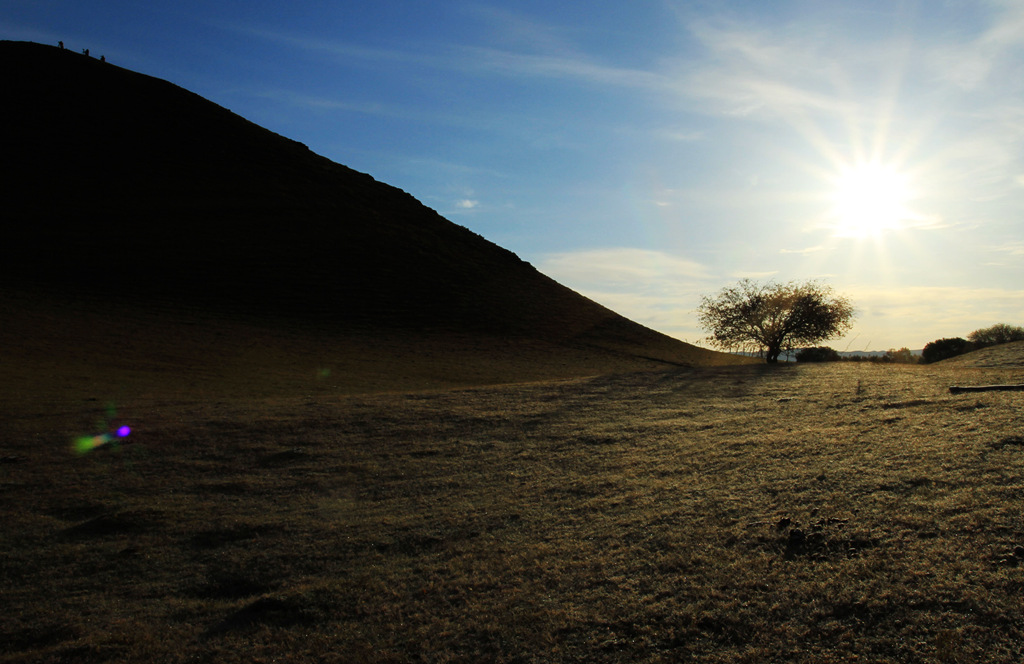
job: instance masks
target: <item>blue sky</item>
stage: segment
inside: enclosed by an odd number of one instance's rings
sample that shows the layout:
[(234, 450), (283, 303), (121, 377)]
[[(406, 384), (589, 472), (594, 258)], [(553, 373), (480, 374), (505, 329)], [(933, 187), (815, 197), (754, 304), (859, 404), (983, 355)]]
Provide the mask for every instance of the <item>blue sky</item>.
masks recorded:
[(0, 0), (0, 38), (56, 43), (174, 82), (337, 161), (407, 191), (444, 216), (515, 252), (552, 277), (632, 319), (692, 343), (702, 339), (694, 313), (700, 299), (743, 277), (780, 280), (820, 279), (853, 299), (860, 315), (848, 337), (829, 343), (842, 351), (912, 347), (1000, 322), (1024, 325), (1024, 0), (702, 2), (378, 0), (372, 2), (177, 0), (173, 3), (73, 0)]

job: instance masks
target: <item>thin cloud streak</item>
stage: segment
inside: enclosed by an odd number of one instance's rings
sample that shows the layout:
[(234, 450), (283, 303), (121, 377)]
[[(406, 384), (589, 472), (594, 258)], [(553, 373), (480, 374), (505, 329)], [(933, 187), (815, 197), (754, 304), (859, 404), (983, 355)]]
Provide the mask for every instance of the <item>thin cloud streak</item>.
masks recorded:
[(219, 27), (249, 36), (308, 52), (327, 55), (350, 64), (353, 59), (365, 61), (437, 66), (444, 61), (427, 53), (419, 53), (408, 50), (366, 47), (339, 40), (330, 40), (253, 26), (241, 25), (220, 25)]
[(541, 271), (567, 283), (587, 284), (587, 288), (614, 290), (625, 289), (631, 292), (641, 292), (653, 288), (662, 292), (670, 281), (673, 285), (669, 290), (676, 288), (680, 281), (703, 281), (711, 277), (706, 267), (696, 262), (657, 251), (632, 248), (606, 248), (548, 254), (541, 257), (538, 267)]
[(599, 64), (581, 56), (552, 55), (524, 53), (487, 47), (464, 45), (445, 46), (434, 49), (408, 50), (365, 47), (342, 41), (334, 41), (295, 35), (257, 27), (229, 26), (232, 30), (272, 42), (309, 52), (327, 55), (350, 64), (353, 59), (369, 62), (398, 63), (465, 73), (493, 73), (518, 77), (526, 76), (560, 79), (595, 85), (632, 89), (666, 90), (672, 87), (671, 80), (661, 73)]
[(801, 249), (786, 249), (784, 248), (779, 250), (779, 253), (784, 254), (800, 254), (804, 255), (819, 252), (825, 249), (822, 245), (817, 245), (815, 246), (809, 247)]
[(671, 88), (671, 80), (662, 74), (638, 69), (623, 68), (598, 64), (579, 57), (572, 57), (526, 54), (481, 47), (463, 47), (459, 50), (467, 56), (460, 68), (467, 70), (481, 70), (513, 76), (545, 77), (603, 86), (611, 86), (624, 89), (645, 89), (653, 91), (662, 91)]

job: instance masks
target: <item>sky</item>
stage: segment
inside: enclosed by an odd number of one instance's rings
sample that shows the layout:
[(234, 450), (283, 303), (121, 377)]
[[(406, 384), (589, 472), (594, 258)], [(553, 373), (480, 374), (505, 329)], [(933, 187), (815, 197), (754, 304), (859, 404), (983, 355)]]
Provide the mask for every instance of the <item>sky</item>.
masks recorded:
[(839, 350), (919, 349), (934, 339), (961, 336), (999, 322), (1024, 326), (1024, 0), (788, 0), (762, 1), (482, 0), (176, 0), (172, 3), (119, 0), (0, 0), (0, 39), (36, 41), (102, 55), (113, 64), (169, 80), (336, 161), (408, 192), (439, 213), (519, 255), (553, 278), (633, 320), (691, 343), (706, 345), (694, 312), (702, 300), (741, 279), (819, 281), (851, 299), (859, 314), (848, 336), (826, 342)]

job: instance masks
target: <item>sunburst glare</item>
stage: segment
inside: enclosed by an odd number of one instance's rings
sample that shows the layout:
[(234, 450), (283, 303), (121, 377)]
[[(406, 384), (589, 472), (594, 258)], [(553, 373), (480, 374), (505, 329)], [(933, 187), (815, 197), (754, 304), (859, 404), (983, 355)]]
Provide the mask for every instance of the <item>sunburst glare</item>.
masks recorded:
[(834, 178), (832, 196), (833, 207), (830, 215), (837, 236), (858, 238), (877, 237), (887, 231), (900, 230), (913, 215), (907, 206), (914, 196), (908, 175), (900, 172), (893, 166), (873, 161), (843, 167)]

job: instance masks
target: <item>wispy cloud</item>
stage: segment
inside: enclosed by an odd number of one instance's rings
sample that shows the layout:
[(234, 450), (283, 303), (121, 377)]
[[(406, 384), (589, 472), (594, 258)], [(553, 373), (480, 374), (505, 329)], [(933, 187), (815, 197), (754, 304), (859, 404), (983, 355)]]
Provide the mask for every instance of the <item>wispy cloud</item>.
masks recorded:
[(410, 49), (398, 49), (370, 47), (342, 40), (325, 39), (302, 34), (250, 25), (231, 24), (220, 27), (270, 42), (313, 53), (317, 53), (350, 63), (354, 60), (369, 62), (385, 62), (407, 64), (421, 64), (429, 66), (437, 66), (445, 61), (429, 53)]
[(655, 284), (661, 284), (667, 280), (677, 284), (679, 280), (702, 280), (710, 277), (707, 268), (699, 263), (657, 251), (633, 248), (606, 248), (548, 254), (543, 256), (538, 267), (547, 274), (574, 283), (586, 284), (609, 290), (625, 289), (634, 292), (647, 291)]
[(779, 253), (784, 254), (800, 254), (804, 255), (818, 252), (822, 251), (824, 247), (820, 245), (799, 249), (785, 249), (787, 248), (780, 249)]
[(1012, 256), (1024, 256), (1024, 243), (1017, 242), (1003, 245), (989, 247), (989, 252), (1005, 254)]
[(917, 347), (938, 338), (959, 336), (964, 337), (973, 330), (999, 322), (1020, 324), (1020, 312), (1024, 310), (1024, 291), (994, 288), (926, 287), (909, 287), (900, 289), (852, 286), (841, 290), (855, 302), (860, 313), (857, 325), (870, 330), (869, 334), (888, 340), (887, 345)]
[[(578, 50), (559, 30), (508, 10), (478, 7), (477, 13), (488, 17), (493, 31), (501, 33), (505, 47), (467, 43), (431, 44), (427, 41), (390, 48), (375, 47), (255, 26), (229, 26), (250, 36), (337, 59), (342, 62), (390, 63), (468, 73), (554, 79), (599, 86), (613, 90), (644, 90), (671, 98), (691, 100), (709, 112), (741, 117), (766, 112), (793, 119), (804, 113), (823, 113), (844, 118), (869, 118), (897, 92), (899, 76), (909, 67), (931, 70), (933, 79), (963, 88), (969, 78), (971, 88), (990, 76), (997, 63), (1002, 63), (1024, 43), (1019, 33), (1024, 33), (1024, 10), (1015, 2), (992, 2), (991, 27), (963, 43), (925, 43), (912, 52), (909, 40), (904, 38), (881, 38), (865, 45), (863, 36), (845, 36), (822, 18), (797, 20), (782, 29), (767, 29), (754, 25), (712, 18), (694, 20), (685, 25), (703, 52), (697, 58), (664, 59), (648, 68), (622, 66)], [(700, 132), (683, 132), (681, 140), (693, 140)]]
[(529, 52), (468, 44), (421, 45), (417, 47), (393, 48), (368, 47), (340, 40), (336, 41), (252, 26), (231, 26), (231, 29), (251, 36), (334, 59), (351, 65), (353, 60), (368, 63), (395, 63), (418, 67), (470, 73), (496, 74), (513, 77), (537, 77), (619, 88), (661, 90), (669, 88), (672, 82), (663, 73), (602, 63), (585, 54), (568, 52), (553, 53), (543, 52)]
[(706, 132), (702, 130), (665, 130), (657, 133), (666, 140), (686, 143), (700, 141), (706, 139)]
[[(761, 115), (767, 119), (783, 119), (795, 124), (808, 122), (807, 116), (831, 116), (849, 123), (889, 123), (890, 115), (906, 94), (912, 102), (923, 92), (930, 100), (952, 102), (958, 90), (969, 89), (975, 92), (985, 83), (991, 83), (985, 91), (1001, 95), (1021, 89), (1019, 52), (1024, 44), (1024, 5), (1018, 2), (990, 2), (991, 11), (979, 13), (989, 26), (958, 41), (951, 41), (947, 32), (939, 37), (929, 36), (916, 40), (910, 35), (896, 36), (890, 32), (877, 36), (840, 30), (835, 16), (823, 14), (802, 18), (769, 29), (754, 24), (712, 17), (690, 21), (686, 26), (703, 50), (703, 57), (678, 62), (675, 88), (682, 97), (702, 103), (704, 111), (733, 116)], [(910, 79), (926, 82), (914, 87)], [(973, 98), (962, 98), (970, 106)]]
[(604, 248), (548, 254), (535, 261), (539, 270), (571, 288), (625, 316), (662, 332), (693, 342), (702, 336), (695, 326), (694, 312), (703, 293), (707, 292), (713, 278), (705, 264), (658, 251), (630, 248)]
[(1024, 5), (1015, 0), (995, 0), (981, 5), (990, 9), (988, 26), (977, 34), (957, 40), (945, 40), (942, 44), (932, 44), (923, 62), (930, 70), (934, 78), (967, 91), (975, 91), (994, 80), (1000, 86), (1019, 86), (1021, 82), (1005, 76), (1009, 73), (1019, 73), (1019, 52), (1024, 43)]
[(677, 90), (682, 96), (710, 103), (708, 110), (731, 116), (746, 116), (762, 111), (785, 115), (813, 111), (849, 114), (855, 107), (836, 94), (835, 77), (839, 70), (838, 64), (814, 35), (821, 32), (814, 30), (795, 30), (793, 36), (732, 23), (712, 23), (706, 19), (689, 23), (691, 33), (704, 50), (705, 57), (696, 61), (688, 60), (678, 63)]
[(670, 82), (663, 74), (639, 69), (618, 67), (596, 62), (582, 56), (570, 57), (553, 55), (521, 53), (482, 47), (462, 47), (461, 51), (467, 57), (460, 60), (460, 67), (464, 69), (487, 71), (512, 76), (544, 77), (617, 88), (659, 90), (667, 89)]
[(355, 101), (308, 94), (304, 94), (282, 89), (247, 90), (247, 95), (284, 103), (313, 110), (326, 111), (338, 111), (398, 119), (413, 119), (423, 114), (397, 105), (389, 105), (377, 102), (367, 101)]
[(562, 31), (556, 27), (516, 11), (494, 5), (472, 3), (461, 7), (461, 11), (480, 20), (489, 39), (492, 43), (510, 46), (514, 45), (527, 50), (553, 53), (570, 51), (574, 48)]
[(732, 276), (736, 279), (746, 279), (759, 280), (772, 278), (778, 274), (778, 270), (766, 271), (745, 271), (741, 270), (733, 273)]

